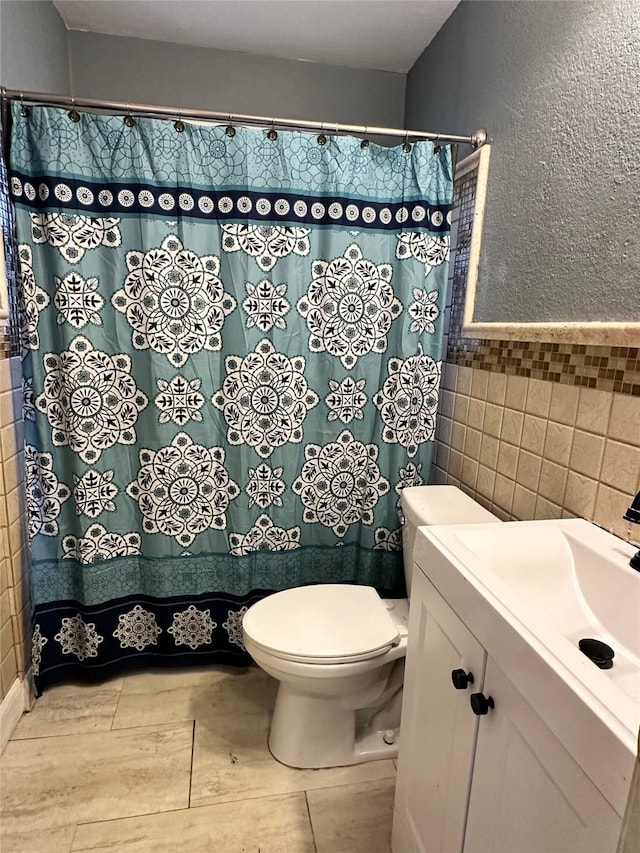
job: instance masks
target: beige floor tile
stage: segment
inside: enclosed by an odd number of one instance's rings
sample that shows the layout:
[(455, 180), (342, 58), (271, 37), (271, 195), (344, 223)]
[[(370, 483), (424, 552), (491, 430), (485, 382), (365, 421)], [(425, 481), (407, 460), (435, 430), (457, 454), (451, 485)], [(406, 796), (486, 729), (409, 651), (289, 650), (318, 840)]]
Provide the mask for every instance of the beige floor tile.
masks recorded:
[(277, 683), (258, 668), (210, 667), (184, 670), (165, 670), (140, 673), (125, 677), (112, 728), (117, 729), (199, 719), (206, 721), (244, 711), (256, 702), (262, 707), (273, 705)]
[(394, 793), (394, 779), (388, 779), (375, 782), (309, 791), (307, 795), (317, 853), (389, 853), (390, 849)]
[(178, 811), (78, 826), (72, 851), (126, 851), (130, 853), (166, 853), (182, 850), (192, 853), (210, 853), (216, 851), (227, 853), (247, 853), (253, 851), (264, 853), (314, 853), (313, 839), (304, 793), (290, 795), (233, 802)]
[(75, 824), (42, 831), (31, 832), (23, 826), (19, 831), (8, 833), (3, 828), (0, 832), (0, 850), (4, 853), (69, 853), (76, 828)]
[(269, 713), (272, 703), (265, 707), (240, 711), (237, 702), (235, 714), (221, 716), (206, 723), (196, 722), (190, 805), (195, 806), (244, 798), (261, 797), (387, 778), (396, 775), (392, 759), (345, 767), (316, 770), (299, 770), (282, 765), (271, 756), (267, 746), (269, 723)]
[(31, 712), (23, 715), (12, 735), (12, 739), (32, 738), (106, 731), (110, 730), (122, 685), (122, 679), (115, 679), (99, 685), (73, 684), (58, 685), (46, 691), (37, 699)]
[(10, 741), (2, 756), (1, 776), (3, 832), (16, 834), (25, 829), (42, 832), (44, 839), (48, 830), (71, 824), (187, 807), (193, 723), (178, 724), (107, 732)]

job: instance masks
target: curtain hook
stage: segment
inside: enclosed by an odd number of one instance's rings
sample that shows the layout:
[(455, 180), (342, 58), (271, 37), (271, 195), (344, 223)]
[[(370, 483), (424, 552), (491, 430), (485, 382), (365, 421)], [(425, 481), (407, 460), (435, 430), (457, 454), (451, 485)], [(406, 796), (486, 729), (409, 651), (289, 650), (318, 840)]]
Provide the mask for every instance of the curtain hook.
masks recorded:
[(229, 123), (225, 129), (225, 133), (229, 138), (233, 138), (236, 134), (236, 130), (232, 122), (232, 116), (230, 113), (229, 118)]
[(75, 97), (71, 98), (72, 109), (68, 112), (68, 116), (71, 121), (75, 123), (79, 122), (81, 118), (79, 113), (76, 109), (75, 104)]
[(327, 139), (325, 134), (324, 133), (324, 128), (322, 123), (321, 125), (320, 134), (318, 135), (317, 140), (318, 145), (322, 146), (326, 145)]
[(439, 143), (439, 139), (440, 135), (439, 132), (436, 132), (436, 138), (433, 147), (433, 151), (434, 155), (439, 155), (442, 147)]
[(402, 149), (404, 153), (410, 153), (412, 147), (408, 140), (408, 130), (405, 136), (405, 140), (402, 146)]
[(267, 134), (267, 138), (271, 141), (276, 141), (278, 138), (278, 134), (276, 130), (275, 129), (275, 118), (272, 118), (272, 126), (270, 130), (269, 130)]
[(185, 125), (181, 118), (181, 111), (179, 111), (177, 120), (174, 123), (174, 128), (176, 132), (181, 133), (185, 131)]
[(360, 144), (361, 149), (365, 149), (369, 147), (370, 142), (369, 141), (366, 137), (368, 132), (368, 126), (365, 126), (364, 135), (365, 138), (363, 138)]
[(124, 124), (129, 128), (133, 128), (136, 123), (134, 117), (130, 113), (130, 109), (129, 102), (126, 103), (127, 112), (123, 119)]
[(21, 90), (20, 95), (21, 108), (20, 113), (21, 117), (28, 118), (30, 114), (30, 109), (25, 106), (23, 93)]

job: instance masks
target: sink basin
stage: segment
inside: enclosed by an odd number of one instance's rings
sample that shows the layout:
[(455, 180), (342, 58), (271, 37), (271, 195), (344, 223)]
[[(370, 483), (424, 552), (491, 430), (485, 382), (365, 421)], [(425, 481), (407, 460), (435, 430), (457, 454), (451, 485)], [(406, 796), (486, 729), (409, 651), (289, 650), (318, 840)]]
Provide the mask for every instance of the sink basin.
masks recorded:
[[(585, 636), (599, 639), (614, 647), (617, 665), (626, 657), (640, 667), (640, 574), (629, 567), (628, 562), (635, 549), (581, 518), (554, 522), (509, 523), (498, 526), (488, 525), (459, 532), (456, 537), (481, 563), (484, 571), (488, 571), (524, 599), (528, 608), (537, 610), (553, 630), (574, 643)], [(640, 702), (640, 676), (626, 686)]]
[[(515, 673), (513, 683), (525, 698), (543, 714), (546, 723), (621, 815), (634, 759), (640, 721), (640, 574), (627, 565), (636, 548), (583, 519), (567, 519), (424, 527), (415, 554), (415, 562), (504, 672)], [(591, 637), (612, 647), (615, 654), (611, 669), (600, 669), (578, 649), (578, 640)]]

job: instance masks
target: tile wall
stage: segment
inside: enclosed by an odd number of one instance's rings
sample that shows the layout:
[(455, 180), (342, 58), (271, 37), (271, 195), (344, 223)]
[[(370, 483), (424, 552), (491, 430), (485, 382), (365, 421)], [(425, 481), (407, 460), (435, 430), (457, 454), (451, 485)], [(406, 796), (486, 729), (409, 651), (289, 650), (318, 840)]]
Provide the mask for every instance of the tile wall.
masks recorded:
[(431, 482), (457, 485), (504, 520), (521, 520), (581, 516), (640, 546), (640, 527), (624, 521), (621, 517), (640, 488), (640, 396), (511, 374), (448, 362), (443, 367), (440, 414)]
[(24, 453), (22, 447), (23, 433), (20, 358), (0, 358), (0, 571), (1, 575), (0, 598), (0, 700), (6, 696), (16, 677), (23, 677), (30, 667), (30, 654), (28, 638), (30, 634), (30, 601), (27, 570), (26, 516), (24, 494)]

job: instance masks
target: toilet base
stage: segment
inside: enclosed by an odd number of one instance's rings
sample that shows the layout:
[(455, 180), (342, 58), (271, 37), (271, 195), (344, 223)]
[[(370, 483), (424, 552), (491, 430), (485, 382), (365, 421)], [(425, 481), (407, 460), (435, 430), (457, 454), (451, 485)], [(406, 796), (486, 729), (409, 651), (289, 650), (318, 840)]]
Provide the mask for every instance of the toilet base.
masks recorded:
[(383, 729), (378, 728), (381, 716), (372, 710), (370, 724), (358, 724), (358, 718), (362, 718), (364, 712), (341, 707), (336, 700), (310, 695), (304, 695), (281, 682), (276, 701), (269, 737), (269, 747), (274, 758), (286, 765), (297, 768), (314, 769), (351, 765), (375, 760), (396, 758), (398, 754), (398, 742), (397, 731), (393, 743), (386, 743), (384, 739), (391, 729), (397, 730), (399, 726), (399, 712), (395, 720), (382, 711)]

